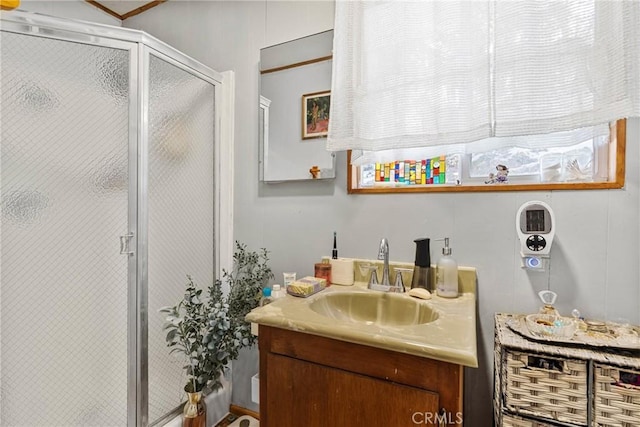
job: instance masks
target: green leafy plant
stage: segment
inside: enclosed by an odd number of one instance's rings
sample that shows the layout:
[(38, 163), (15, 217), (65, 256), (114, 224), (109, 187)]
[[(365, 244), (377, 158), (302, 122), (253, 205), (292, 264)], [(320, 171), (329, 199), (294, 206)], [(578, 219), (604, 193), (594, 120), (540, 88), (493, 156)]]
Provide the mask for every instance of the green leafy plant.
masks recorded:
[[(165, 326), (167, 346), (171, 348), (170, 353), (178, 352), (184, 354), (187, 363), (184, 367), (187, 371), (187, 382), (184, 390), (189, 392), (217, 390), (222, 387), (220, 377), (226, 365), (237, 357), (241, 348), (253, 345), (257, 338), (251, 334), (250, 326), (244, 319), (249, 312), (258, 306), (263, 286), (274, 276), (268, 264), (268, 252), (263, 248), (258, 252), (248, 251), (246, 245), (236, 242), (236, 249), (234, 253), (234, 268), (232, 272), (223, 271), (222, 280), (217, 280), (209, 287), (206, 296), (189, 275), (183, 299), (175, 306), (162, 308), (160, 312), (167, 313)], [(223, 282), (229, 283), (229, 292), (225, 295), (222, 289)]]

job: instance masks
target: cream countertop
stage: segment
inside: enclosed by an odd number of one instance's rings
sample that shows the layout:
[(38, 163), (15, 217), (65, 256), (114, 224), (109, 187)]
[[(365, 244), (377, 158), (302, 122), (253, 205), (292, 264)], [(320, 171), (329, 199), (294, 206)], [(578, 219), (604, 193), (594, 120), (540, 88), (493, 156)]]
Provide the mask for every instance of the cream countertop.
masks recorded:
[[(369, 346), (386, 349), (471, 367), (477, 367), (476, 320), (476, 269), (465, 267), (459, 267), (459, 278), (462, 295), (454, 299), (441, 298), (435, 295), (429, 300), (414, 300), (428, 306), (438, 314), (438, 318), (430, 323), (411, 325), (381, 325), (377, 323), (334, 319), (318, 313), (310, 308), (311, 303), (325, 294), (345, 292), (358, 293), (378, 292), (366, 289), (366, 283), (357, 283), (353, 286), (345, 286), (333, 285), (308, 298), (293, 297), (288, 295), (265, 306), (257, 308), (247, 315), (246, 320), (253, 323), (286, 329)], [(413, 298), (403, 294), (402, 298)]]

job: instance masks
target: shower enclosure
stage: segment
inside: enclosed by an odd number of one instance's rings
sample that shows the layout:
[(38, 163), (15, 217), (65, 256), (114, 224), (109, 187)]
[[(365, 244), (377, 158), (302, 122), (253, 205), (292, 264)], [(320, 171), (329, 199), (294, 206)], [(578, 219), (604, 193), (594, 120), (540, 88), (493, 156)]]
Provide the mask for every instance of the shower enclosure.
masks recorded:
[(216, 152), (220, 141), (220, 105), (223, 76), (143, 32), (16, 11), (1, 14), (1, 120), (0, 183), (1, 188), (0, 293), (0, 425), (31, 425), (132, 426), (153, 424), (181, 405), (184, 359), (170, 355), (164, 341), (162, 306), (175, 305), (182, 297), (187, 274), (204, 287), (214, 280), (217, 252)]

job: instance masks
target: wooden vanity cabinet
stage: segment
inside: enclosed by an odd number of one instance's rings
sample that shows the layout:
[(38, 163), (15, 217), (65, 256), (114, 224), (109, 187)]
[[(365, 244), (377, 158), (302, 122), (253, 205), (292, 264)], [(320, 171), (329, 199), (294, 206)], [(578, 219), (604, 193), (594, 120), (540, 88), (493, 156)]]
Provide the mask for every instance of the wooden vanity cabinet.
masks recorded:
[(434, 426), (461, 425), (463, 372), (462, 366), (397, 352), (261, 325), (259, 329), (260, 370), (260, 427), (318, 427), (391, 426), (395, 427), (425, 425)]

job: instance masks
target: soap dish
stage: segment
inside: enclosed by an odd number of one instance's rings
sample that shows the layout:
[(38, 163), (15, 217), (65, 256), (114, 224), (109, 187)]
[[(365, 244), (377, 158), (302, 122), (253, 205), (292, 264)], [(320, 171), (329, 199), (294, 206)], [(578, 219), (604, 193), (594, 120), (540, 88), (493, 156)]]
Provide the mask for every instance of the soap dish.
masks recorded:
[(533, 314), (526, 316), (526, 326), (532, 334), (539, 337), (555, 337), (568, 339), (572, 338), (576, 331), (577, 327), (576, 322), (572, 319), (564, 317), (559, 317), (554, 315), (542, 314)]
[(322, 290), (326, 287), (326, 279), (308, 276), (291, 283), (287, 286), (287, 293), (293, 296), (306, 298)]

